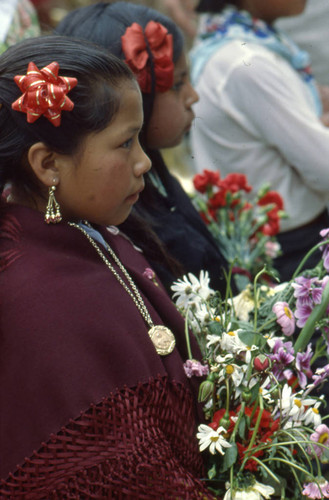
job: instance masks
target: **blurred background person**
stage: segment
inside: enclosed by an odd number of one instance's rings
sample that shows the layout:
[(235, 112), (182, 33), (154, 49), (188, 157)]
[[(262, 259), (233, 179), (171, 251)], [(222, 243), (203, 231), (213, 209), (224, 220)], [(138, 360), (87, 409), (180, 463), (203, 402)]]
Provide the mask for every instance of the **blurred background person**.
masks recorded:
[(6, 50), (10, 46), (21, 40), (31, 37), (40, 35), (40, 27), (37, 13), (30, 0), (1, 0), (0, 5), (0, 53)]
[[(288, 37), (274, 29), (274, 23), (278, 18), (301, 14), (306, 6), (306, 0), (277, 1), (243, 0), (201, 0), (197, 9), (201, 13), (197, 41), (191, 54), (192, 66), (192, 81), (201, 99), (194, 106), (196, 119), (191, 130), (191, 142), (197, 172), (205, 169), (219, 170), (222, 176), (236, 172), (245, 174), (256, 193), (265, 182), (281, 195), (288, 218), (281, 221), (281, 232), (277, 235), (283, 254), (274, 262), (282, 281), (290, 279), (297, 266), (306, 253), (319, 241), (319, 231), (329, 224), (327, 205), (329, 197), (329, 130), (321, 121), (326, 110), (314, 78), (310, 71), (310, 59), (308, 53), (304, 51)], [(308, 265), (315, 266), (320, 256), (314, 254)]]
[(299, 46), (310, 54), (312, 71), (318, 83), (322, 85), (329, 85), (329, 54), (328, 50), (329, 38), (329, 0), (308, 0), (305, 11), (300, 15), (288, 18), (280, 19), (275, 23), (278, 28), (290, 36)]

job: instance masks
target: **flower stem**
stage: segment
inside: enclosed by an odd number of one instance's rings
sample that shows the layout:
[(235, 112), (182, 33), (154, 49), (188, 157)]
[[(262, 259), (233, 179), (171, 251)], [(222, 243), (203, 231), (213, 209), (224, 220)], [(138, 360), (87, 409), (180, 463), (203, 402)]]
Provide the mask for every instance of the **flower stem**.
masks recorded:
[(239, 472), (242, 472), (245, 464), (248, 460), (250, 457), (250, 452), (253, 446), (257, 436), (258, 431), (262, 416), (264, 408), (263, 403), (263, 399), (261, 395), (259, 395), (259, 406), (260, 410), (257, 419), (253, 432), (249, 445), (245, 453), (245, 457), (241, 465)]
[(189, 308), (187, 308), (185, 322), (185, 333), (186, 343), (188, 355), (188, 359), (192, 360), (193, 358), (190, 341), (188, 324)]
[(304, 257), (295, 271), (291, 279), (291, 281), (295, 279), (296, 275), (297, 277), (299, 273), (300, 272), (304, 265), (312, 254), (319, 248), (324, 245), (329, 244), (329, 239), (322, 241), (314, 246)]
[(255, 277), (253, 287), (254, 285), (254, 328), (256, 332), (257, 324), (257, 314), (259, 303), (258, 305), (259, 294), (257, 290), (257, 282), (261, 275), (265, 273), (266, 271), (266, 269), (264, 268), (260, 271), (259, 271)]

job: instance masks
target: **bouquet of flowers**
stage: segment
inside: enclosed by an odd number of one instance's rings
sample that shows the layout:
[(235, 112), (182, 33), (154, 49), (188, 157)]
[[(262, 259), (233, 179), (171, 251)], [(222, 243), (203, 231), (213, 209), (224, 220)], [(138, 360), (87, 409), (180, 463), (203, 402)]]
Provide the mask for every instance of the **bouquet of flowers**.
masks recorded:
[[(225, 298), (210, 288), (208, 274), (202, 271), (199, 278), (190, 274), (175, 282), (172, 287), (176, 305), (186, 319), (186, 336), (189, 349), (189, 334), (192, 330), (198, 340), (203, 356), (202, 363), (191, 358), (191, 352), (184, 366), (187, 376), (203, 376), (199, 396), (204, 408), (206, 422), (199, 426), (197, 436), (201, 453), (207, 454), (207, 482), (216, 497), (226, 500), (257, 500), (273, 498), (296, 500), (302, 498), (329, 498), (329, 485), (322, 465), (329, 462), (329, 431), (324, 414), (326, 403), (324, 393), (328, 392), (327, 378), (329, 374), (328, 354), (329, 310), (329, 228), (320, 232), (323, 239), (304, 259), (290, 282), (274, 286), (265, 285), (259, 279), (263, 271), (236, 297), (232, 297), (229, 286)], [(319, 248), (323, 251), (323, 257), (315, 268), (300, 272), (311, 253)]]
[(201, 174), (196, 175), (193, 180), (196, 191), (192, 198), (193, 202), (218, 244), (220, 249), (229, 264), (233, 264), (232, 270), (235, 283), (239, 290), (243, 290), (247, 283), (252, 281), (258, 272), (266, 265), (268, 271), (273, 274), (273, 259), (280, 254), (280, 246), (275, 238), (279, 231), (280, 219), (285, 216), (283, 209), (283, 202), (281, 196), (275, 191), (270, 191), (268, 185), (264, 185), (252, 199), (249, 193), (252, 188), (248, 184), (246, 176), (242, 174), (232, 173), (221, 179), (219, 172), (205, 171)]

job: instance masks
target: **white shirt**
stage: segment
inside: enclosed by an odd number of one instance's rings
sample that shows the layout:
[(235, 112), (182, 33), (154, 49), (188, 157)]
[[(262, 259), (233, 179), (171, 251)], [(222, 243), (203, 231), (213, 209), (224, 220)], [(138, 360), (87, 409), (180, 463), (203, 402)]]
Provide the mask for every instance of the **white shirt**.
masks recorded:
[(235, 40), (220, 47), (207, 63), (195, 88), (201, 97), (194, 107), (196, 117), (191, 133), (191, 145), (196, 171), (200, 172), (204, 169), (219, 170), (222, 178), (231, 172), (246, 174), (249, 183), (256, 191), (266, 182), (270, 183), (271, 189), (279, 192), (284, 200), (284, 208), (289, 217), (281, 221), (281, 230), (285, 231), (296, 228), (311, 221), (325, 209), (329, 198), (329, 129), (323, 126), (316, 115), (311, 93), (300, 77), (287, 61), (277, 54), (259, 45)]
[(276, 23), (276, 26), (287, 34), (303, 49), (309, 52), (311, 59), (312, 70), (317, 81), (323, 85), (329, 85), (329, 53), (328, 49), (329, 37), (329, 0), (308, 0), (306, 8), (303, 14), (296, 16), (279, 19)]

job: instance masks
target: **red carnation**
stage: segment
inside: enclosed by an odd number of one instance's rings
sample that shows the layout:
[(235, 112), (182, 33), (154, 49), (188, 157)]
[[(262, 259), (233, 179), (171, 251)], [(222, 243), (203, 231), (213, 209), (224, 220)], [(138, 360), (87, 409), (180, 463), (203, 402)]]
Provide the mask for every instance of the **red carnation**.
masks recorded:
[(236, 173), (232, 173), (227, 175), (224, 179), (220, 181), (219, 186), (230, 192), (235, 193), (241, 190), (244, 190), (245, 192), (249, 192), (253, 189), (252, 188), (249, 184), (248, 186), (247, 177), (243, 174)]
[(209, 199), (208, 203), (210, 208), (215, 209), (226, 206), (226, 191), (224, 190), (220, 190), (210, 198)]
[(198, 174), (194, 176), (193, 181), (193, 182), (195, 189), (201, 193), (205, 193), (208, 187), (211, 186), (216, 186), (220, 180), (220, 176), (218, 172), (211, 171), (207, 170), (203, 170), (203, 174)]

